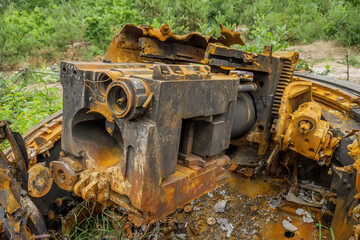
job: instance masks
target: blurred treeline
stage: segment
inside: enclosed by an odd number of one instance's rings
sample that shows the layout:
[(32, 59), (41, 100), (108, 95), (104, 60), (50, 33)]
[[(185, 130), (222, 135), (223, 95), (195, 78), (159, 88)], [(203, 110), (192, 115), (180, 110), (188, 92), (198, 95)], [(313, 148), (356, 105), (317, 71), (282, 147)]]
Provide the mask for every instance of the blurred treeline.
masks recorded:
[(119, 30), (123, 24), (128, 23), (153, 25), (156, 29), (167, 22), (176, 34), (184, 34), (192, 31), (196, 31), (210, 35), (218, 35), (220, 30), (218, 24), (222, 23), (229, 28), (242, 31), (248, 45), (243, 48), (252, 51), (261, 51), (263, 44), (274, 44), (275, 50), (287, 47), (289, 43), (304, 44), (321, 39), (327, 40), (334, 39), (344, 45), (354, 45), (360, 48), (360, 0), (354, 0), (101, 0), (97, 1), (89, 0), (0, 0), (0, 70), (8, 70), (20, 63), (38, 57), (51, 60), (64, 57), (64, 53), (69, 47), (80, 42), (86, 44), (87, 48), (84, 58), (90, 59), (96, 55), (103, 55), (112, 39), (114, 32)]

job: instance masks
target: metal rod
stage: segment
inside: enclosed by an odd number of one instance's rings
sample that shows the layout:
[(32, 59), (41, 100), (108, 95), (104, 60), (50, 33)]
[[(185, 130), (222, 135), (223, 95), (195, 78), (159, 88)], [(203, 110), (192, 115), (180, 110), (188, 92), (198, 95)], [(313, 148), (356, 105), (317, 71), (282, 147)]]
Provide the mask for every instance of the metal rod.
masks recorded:
[(252, 83), (248, 84), (243, 84), (239, 85), (238, 90), (238, 92), (251, 92), (256, 90), (257, 88), (256, 84)]

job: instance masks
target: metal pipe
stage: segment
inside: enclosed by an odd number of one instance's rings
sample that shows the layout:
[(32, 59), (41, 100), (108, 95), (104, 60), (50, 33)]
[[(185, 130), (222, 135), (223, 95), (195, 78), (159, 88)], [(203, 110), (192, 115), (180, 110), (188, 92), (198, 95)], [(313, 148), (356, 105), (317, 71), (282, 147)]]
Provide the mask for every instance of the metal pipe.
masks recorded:
[(254, 83), (250, 83), (248, 84), (240, 84), (238, 88), (238, 92), (251, 92), (256, 90), (257, 89), (257, 85)]

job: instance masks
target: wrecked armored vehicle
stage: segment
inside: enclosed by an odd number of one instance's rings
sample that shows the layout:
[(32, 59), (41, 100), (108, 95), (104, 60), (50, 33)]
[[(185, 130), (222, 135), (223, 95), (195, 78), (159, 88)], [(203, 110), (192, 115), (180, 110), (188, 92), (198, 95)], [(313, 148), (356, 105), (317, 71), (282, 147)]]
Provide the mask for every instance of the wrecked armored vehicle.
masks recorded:
[[(359, 105), (360, 86), (351, 83), (332, 80), (306, 73), (294, 72), (300, 55), (296, 52), (272, 52), (272, 46), (265, 46), (262, 54), (251, 53), (229, 47), (234, 44), (244, 45), (239, 33), (231, 31), (221, 26), (222, 37), (216, 39), (196, 33), (180, 36), (174, 35), (166, 24), (158, 29), (127, 24), (113, 39), (102, 62), (79, 62), (63, 61), (60, 66), (60, 74), (63, 91), (63, 110), (49, 117), (22, 136), (11, 131), (9, 122), (0, 121), (0, 141), (7, 139), (12, 147), (0, 154), (1, 166), (0, 219), (7, 236), (12, 239), (30, 239), (47, 232), (62, 207), (62, 199), (67, 196), (76, 196), (86, 201), (94, 201), (106, 206), (119, 205), (127, 210), (136, 224), (152, 223), (172, 213), (177, 209), (217, 187), (219, 183), (226, 181), (228, 171), (238, 172), (250, 178), (257, 172), (264, 173), (267, 178), (284, 178), (291, 187), (285, 200), (322, 209), (321, 218), (323, 224), (332, 228), (337, 239), (347, 239), (358, 234), (360, 184), (358, 175), (360, 150), (360, 135), (359, 131), (360, 111)], [(324, 188), (323, 199), (308, 202), (296, 195), (296, 186), (306, 187), (305, 181), (310, 182), (312, 192)], [(229, 148), (242, 150), (235, 163), (228, 152)]]

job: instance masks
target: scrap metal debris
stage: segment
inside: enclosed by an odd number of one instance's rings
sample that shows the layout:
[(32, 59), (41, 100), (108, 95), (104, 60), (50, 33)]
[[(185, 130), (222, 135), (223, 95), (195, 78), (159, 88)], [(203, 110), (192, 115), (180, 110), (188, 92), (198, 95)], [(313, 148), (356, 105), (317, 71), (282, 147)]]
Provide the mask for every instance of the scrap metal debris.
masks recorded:
[(296, 214), (302, 216), (303, 216), (303, 220), (305, 223), (309, 223), (314, 222), (314, 220), (310, 213), (301, 208), (299, 208), (296, 210)]
[(226, 208), (226, 204), (227, 202), (226, 200), (222, 200), (218, 202), (217, 202), (214, 207), (214, 212), (216, 213), (220, 212), (218, 213), (222, 213), (225, 212)]
[(283, 220), (282, 223), (283, 227), (288, 231), (292, 232), (296, 232), (298, 229), (297, 227), (290, 223), (291, 222), (287, 220)]
[(276, 197), (272, 197), (268, 202), (268, 204), (271, 208), (276, 209), (282, 202), (282, 198), (279, 196), (274, 196)]
[(227, 219), (221, 218), (217, 218), (217, 223), (219, 224), (221, 229), (227, 232), (226, 235), (227, 238), (230, 238), (233, 230), (233, 226), (229, 223)]

